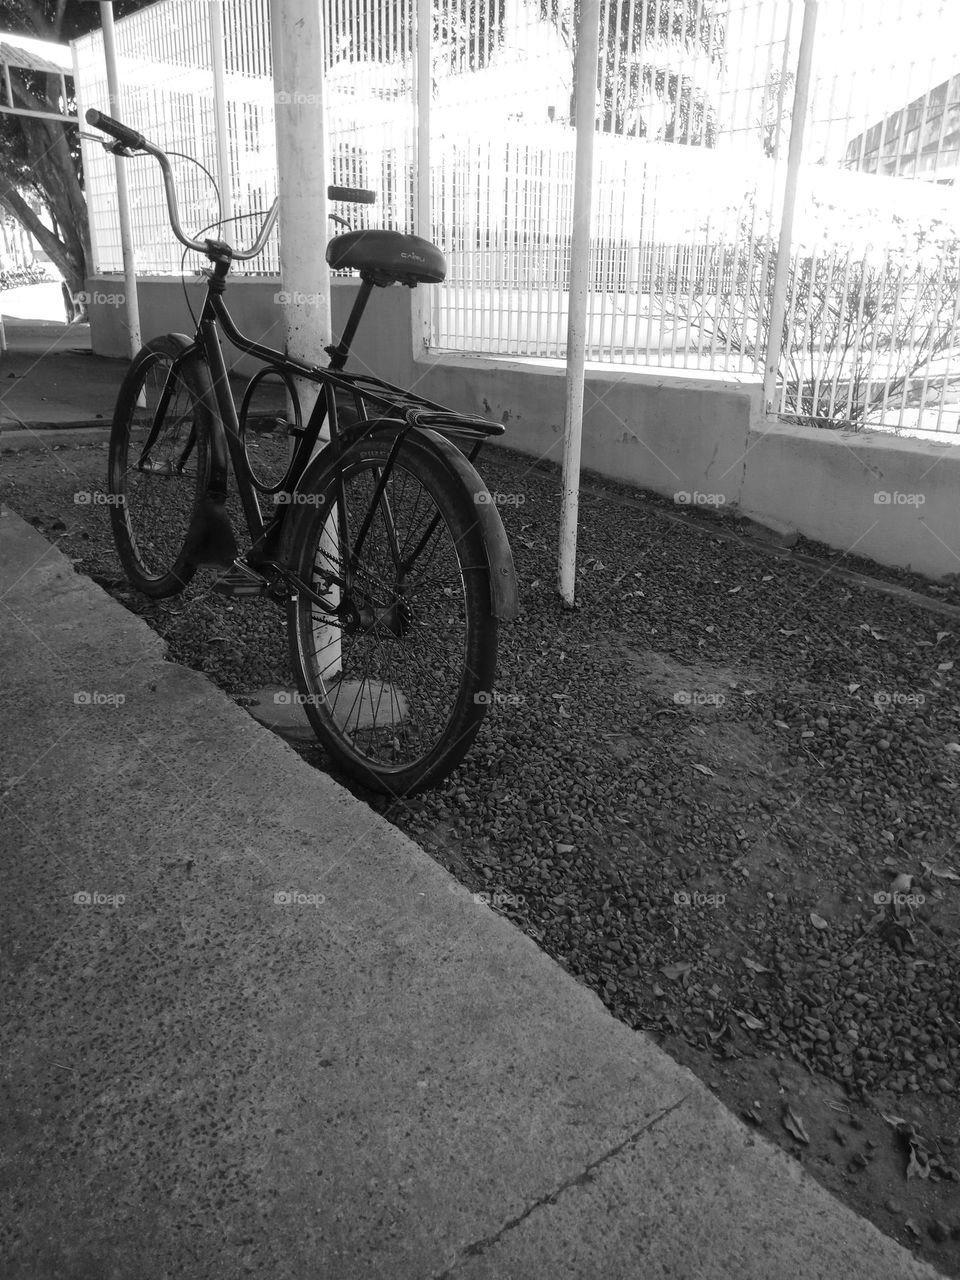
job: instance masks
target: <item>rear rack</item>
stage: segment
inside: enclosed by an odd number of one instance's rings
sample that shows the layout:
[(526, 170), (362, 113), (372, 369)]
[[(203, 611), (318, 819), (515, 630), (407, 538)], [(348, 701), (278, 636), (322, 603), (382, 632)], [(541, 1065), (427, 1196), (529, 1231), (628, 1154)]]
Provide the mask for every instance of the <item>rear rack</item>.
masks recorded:
[(351, 393), (357, 406), (358, 416), (368, 418), (367, 406), (374, 407), (378, 412), (403, 418), (409, 426), (435, 430), (445, 435), (470, 439), (481, 437), (502, 435), (505, 430), (503, 424), (490, 421), (475, 415), (457, 413), (445, 407), (397, 388), (370, 375), (346, 373), (338, 371), (331, 380), (344, 390)]

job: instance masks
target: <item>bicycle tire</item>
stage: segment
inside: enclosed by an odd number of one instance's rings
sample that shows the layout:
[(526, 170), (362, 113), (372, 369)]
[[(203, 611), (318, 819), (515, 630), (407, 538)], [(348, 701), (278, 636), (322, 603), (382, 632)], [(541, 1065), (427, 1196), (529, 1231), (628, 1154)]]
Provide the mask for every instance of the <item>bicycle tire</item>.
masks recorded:
[[(333, 624), (302, 590), (292, 597), (287, 610), (291, 658), (308, 720), (332, 760), (362, 786), (399, 798), (437, 784), (461, 762), (474, 741), (490, 704), (497, 662), (498, 623), (491, 611), (489, 578), (473, 491), (452, 476), (430, 450), (412, 434), (402, 442), (380, 506), (372, 509), (374, 486), (396, 439), (396, 431), (382, 431), (351, 448), (340, 466), (331, 466), (318, 476), (311, 491), (294, 496), (300, 505), (289, 564), (299, 579), (338, 604), (340, 614)], [(338, 481), (343, 481), (350, 551), (367, 510), (375, 510), (352, 593), (334, 588), (317, 575), (325, 570), (344, 573), (343, 538), (331, 552), (327, 532), (334, 516)], [(397, 549), (408, 553), (438, 514), (437, 533), (423, 549), (411, 578), (398, 573), (387, 526), (387, 505), (394, 519)], [(319, 646), (318, 636), (338, 641), (335, 671), (331, 665), (332, 645)], [(452, 676), (447, 694), (437, 686), (445, 667)], [(387, 664), (393, 658), (410, 660), (402, 671)], [(376, 719), (386, 696), (387, 712), (380, 724)], [(400, 744), (414, 754), (406, 759)]]
[[(184, 350), (184, 341), (174, 335), (165, 335), (149, 341), (135, 356), (120, 388), (111, 431), (108, 468), (108, 485), (113, 533), (120, 561), (131, 585), (150, 597), (164, 598), (184, 590), (197, 570), (186, 556), (186, 540), (195, 511), (207, 489), (210, 468), (209, 437), (211, 429), (213, 394), (209, 371), (201, 356), (194, 354), (173, 369)], [(153, 470), (140, 469), (141, 458), (131, 456), (147, 442), (155, 425), (158, 429), (147, 460)], [(169, 378), (170, 382), (166, 405), (160, 403)], [(147, 399), (145, 408), (137, 404), (142, 391)], [(157, 423), (156, 414), (162, 408), (162, 421)], [(190, 432), (194, 433), (193, 445), (189, 448)]]

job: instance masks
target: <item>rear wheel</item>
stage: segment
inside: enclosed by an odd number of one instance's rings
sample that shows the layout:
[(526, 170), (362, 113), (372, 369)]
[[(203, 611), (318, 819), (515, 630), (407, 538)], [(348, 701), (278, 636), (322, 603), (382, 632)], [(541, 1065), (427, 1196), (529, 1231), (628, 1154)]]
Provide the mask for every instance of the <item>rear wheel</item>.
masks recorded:
[(121, 386), (111, 432), (108, 479), (113, 529), (119, 557), (131, 584), (151, 597), (166, 597), (181, 591), (193, 577), (197, 567), (187, 562), (185, 543), (195, 509), (208, 487), (212, 391), (208, 370), (199, 355), (180, 360), (183, 348), (179, 340), (169, 335), (152, 340), (138, 352)]
[[(334, 761), (361, 784), (391, 795), (408, 795), (440, 781), (460, 762), (473, 742), (490, 701), (496, 667), (498, 626), (491, 612), (488, 573), (472, 491), (454, 479), (430, 450), (409, 436), (401, 446), (380, 499), (374, 501), (396, 435), (384, 433), (351, 449), (340, 470), (332, 469), (321, 475), (313, 492), (295, 495), (300, 511), (290, 568), (334, 613), (302, 590), (291, 600), (289, 622), (292, 659), (310, 723)], [(343, 512), (337, 519), (337, 480), (343, 483)]]

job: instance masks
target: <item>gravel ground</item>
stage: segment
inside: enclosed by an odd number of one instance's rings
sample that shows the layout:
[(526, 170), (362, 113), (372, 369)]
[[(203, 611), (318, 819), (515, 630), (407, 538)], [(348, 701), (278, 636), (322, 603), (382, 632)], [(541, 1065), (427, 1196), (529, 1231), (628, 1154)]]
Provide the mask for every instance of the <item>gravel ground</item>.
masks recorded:
[[(576, 611), (563, 611), (554, 592), (559, 474), (502, 450), (491, 450), (482, 468), (490, 490), (513, 496), (502, 508), (517, 563), (523, 609), (519, 622), (503, 630), (499, 693), (511, 695), (493, 708), (467, 761), (439, 790), (399, 805), (357, 791), (446, 865), (471, 893), (483, 893), (631, 1027), (644, 1029), (703, 1078), (731, 1107), (796, 1156), (829, 1188), (947, 1274), (960, 1276), (960, 956), (956, 940), (960, 921), (960, 722), (957, 711), (960, 599), (957, 587), (843, 558), (843, 566), (924, 593), (937, 611), (840, 578), (840, 557), (808, 543), (778, 555), (731, 538), (736, 526), (593, 478), (582, 498)], [(155, 605), (125, 590), (111, 543), (106, 506), (74, 503), (73, 493), (103, 488), (104, 447), (3, 455), (0, 496), (168, 639), (171, 658), (203, 671), (241, 702), (262, 685), (289, 681), (283, 617), (269, 602), (233, 603), (211, 595), (202, 574), (181, 599)], [(324, 768), (319, 747), (300, 752)]]

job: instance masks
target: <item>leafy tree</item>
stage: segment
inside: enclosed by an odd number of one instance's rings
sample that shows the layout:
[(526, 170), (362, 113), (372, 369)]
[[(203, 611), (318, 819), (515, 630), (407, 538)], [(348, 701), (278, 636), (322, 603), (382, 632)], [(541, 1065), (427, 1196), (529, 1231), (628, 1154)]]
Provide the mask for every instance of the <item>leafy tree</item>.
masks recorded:
[(444, 8), (434, 7), (433, 42), (435, 55), (440, 54), (452, 72), (474, 71), (485, 67), (503, 39), (507, 0), (483, 0), (478, 5), (477, 0), (450, 0)]
[[(669, 0), (646, 4), (641, 0), (605, 5), (601, 14), (602, 127), (604, 131), (648, 137), (649, 125), (643, 110), (654, 102), (661, 104), (663, 119), (661, 140), (693, 145), (714, 146), (717, 132), (715, 115), (710, 101), (710, 88), (692, 68), (693, 60), (709, 71), (719, 70), (723, 56), (726, 32), (720, 0)], [(579, 0), (571, 8), (568, 0), (539, 0), (541, 15), (556, 24), (575, 58)]]
[[(661, 104), (664, 121), (661, 139), (692, 145), (714, 146), (717, 128), (704, 71), (716, 73), (722, 61), (726, 33), (721, 0), (614, 0), (603, 7), (604, 24), (600, 36), (604, 97), (600, 110), (603, 130), (647, 137), (648, 125), (643, 112), (652, 103)], [(503, 42), (511, 11), (529, 5), (534, 13), (557, 28), (575, 63), (580, 0), (450, 0), (435, 6), (433, 31), (435, 66), (444, 65), (453, 72), (475, 71), (486, 67)], [(411, 31), (394, 26), (388, 34), (382, 27), (371, 34), (374, 49), (384, 61), (397, 61), (402, 43), (410, 48)], [(354, 40), (348, 21), (335, 18), (332, 47), (350, 49)]]
[[(73, 293), (84, 289), (89, 263), (89, 227), (83, 188), (78, 127), (61, 121), (0, 113), (0, 205), (31, 233), (61, 273)], [(66, 0), (0, 0), (0, 30), (56, 43), (64, 43), (99, 27), (99, 7), (91, 3), (70, 3)], [(15, 107), (64, 114), (75, 108), (71, 77), (67, 78), (67, 102), (62, 101), (60, 76), (10, 69), (11, 85)], [(127, 0), (113, 5), (117, 18), (141, 8), (148, 0)], [(47, 212), (50, 224), (46, 225), (34, 207), (39, 203)]]

